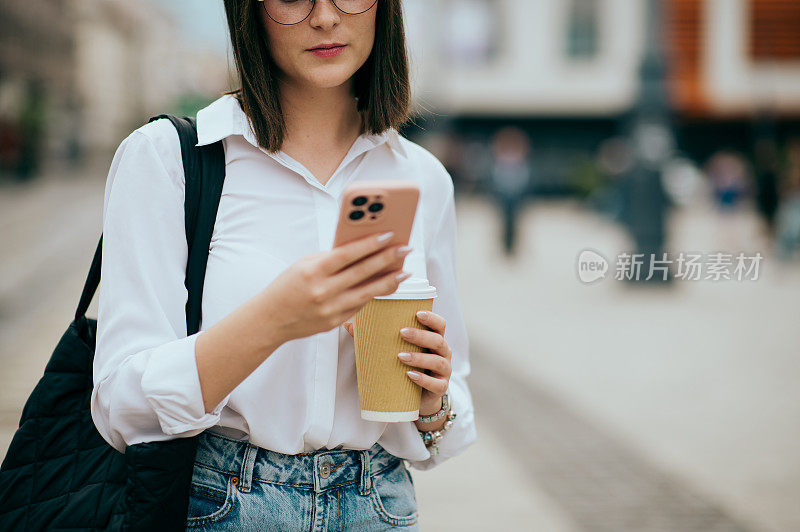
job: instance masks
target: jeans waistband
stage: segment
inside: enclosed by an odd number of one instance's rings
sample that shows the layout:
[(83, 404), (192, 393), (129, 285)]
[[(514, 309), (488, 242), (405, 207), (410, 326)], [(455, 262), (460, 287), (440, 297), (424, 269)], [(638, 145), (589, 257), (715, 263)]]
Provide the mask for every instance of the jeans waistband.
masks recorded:
[(344, 449), (336, 450), (321, 449), (313, 452), (289, 455), (262, 448), (245, 441), (231, 439), (209, 431), (200, 433), (195, 463), (220, 472), (238, 476), (238, 486), (241, 491), (250, 491), (253, 481), (269, 482), (310, 489), (320, 492), (358, 482), (360, 493), (368, 495), (371, 485), (371, 477), (385, 470), (396, 466), (402, 459), (391, 454), (376, 442), (371, 448), (363, 450)]

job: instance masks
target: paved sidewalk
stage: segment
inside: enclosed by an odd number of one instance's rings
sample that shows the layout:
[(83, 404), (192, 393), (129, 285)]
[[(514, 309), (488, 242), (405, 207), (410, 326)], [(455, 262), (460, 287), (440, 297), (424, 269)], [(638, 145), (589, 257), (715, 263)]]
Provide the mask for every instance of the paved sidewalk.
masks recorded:
[[(599, 521), (619, 524), (618, 530), (800, 530), (800, 459), (800, 388), (795, 384), (800, 367), (796, 319), (800, 289), (800, 266), (779, 264), (759, 235), (758, 221), (752, 211), (725, 218), (700, 205), (675, 214), (671, 250), (679, 251), (762, 253), (765, 257), (759, 281), (728, 282), (678, 281), (673, 290), (635, 289), (611, 278), (589, 287), (578, 282), (575, 269), (578, 252), (592, 247), (610, 258), (630, 247), (620, 227), (567, 201), (531, 204), (524, 210), (520, 230), (520, 256), (508, 261), (499, 255), (499, 223), (491, 206), (484, 201), (471, 199), (459, 202), (459, 285), (474, 356), (473, 387), (488, 386), (515, 406), (516, 418), (510, 419), (490, 409), (498, 425), (514, 427), (505, 437), (528, 451), (517, 466), (583, 530), (603, 529)], [(482, 376), (480, 371), (513, 376), (518, 386)], [(477, 484), (469, 508), (485, 499)], [(605, 482), (609, 497), (596, 489)], [(573, 459), (581, 466), (563, 469)]]
[[(25, 185), (3, 183), (0, 187), (0, 357), (3, 367), (0, 377), (0, 456), (4, 456), (18, 422), (24, 402), (37, 382), (54, 347), (72, 319), (101, 229), (101, 213), (105, 178), (104, 169), (84, 169), (60, 173), (50, 172)], [(96, 301), (89, 312), (96, 315)]]

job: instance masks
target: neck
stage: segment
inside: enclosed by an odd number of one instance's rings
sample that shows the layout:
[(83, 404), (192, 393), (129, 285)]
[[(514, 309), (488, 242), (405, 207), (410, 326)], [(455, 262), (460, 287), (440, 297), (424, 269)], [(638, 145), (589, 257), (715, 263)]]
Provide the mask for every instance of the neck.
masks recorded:
[(281, 105), (287, 128), (287, 141), (303, 143), (310, 141), (318, 145), (330, 144), (332, 139), (348, 139), (361, 133), (361, 119), (357, 109), (357, 103), (351, 92), (350, 81), (337, 87), (321, 88), (287, 82), (281, 83)]

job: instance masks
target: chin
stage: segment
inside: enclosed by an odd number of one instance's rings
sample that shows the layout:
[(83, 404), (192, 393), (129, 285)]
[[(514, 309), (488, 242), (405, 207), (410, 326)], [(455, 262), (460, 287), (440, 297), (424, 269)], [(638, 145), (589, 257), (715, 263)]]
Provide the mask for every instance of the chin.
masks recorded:
[(340, 86), (350, 79), (354, 72), (347, 70), (337, 69), (331, 72), (331, 68), (324, 72), (319, 72), (307, 79), (308, 83), (320, 88), (331, 88)]

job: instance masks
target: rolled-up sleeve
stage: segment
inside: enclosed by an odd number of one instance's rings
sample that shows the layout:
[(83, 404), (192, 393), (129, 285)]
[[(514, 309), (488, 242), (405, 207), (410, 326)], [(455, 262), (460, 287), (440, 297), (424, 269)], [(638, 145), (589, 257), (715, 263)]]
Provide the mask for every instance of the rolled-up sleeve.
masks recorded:
[[(442, 217), (427, 248), (427, 269), (429, 281), (437, 290), (437, 297), (434, 301), (433, 311), (443, 317), (446, 323), (444, 337), (452, 352), (451, 364), (452, 368), (448, 391), (451, 403), (451, 408), (457, 415), (450, 429), (444, 432), (438, 444), (438, 454), (432, 458), (419, 437), (414, 442), (428, 458), (416, 461), (409, 461), (410, 466), (419, 470), (427, 470), (448, 459), (457, 456), (476, 440), (476, 431), (472, 398), (466, 379), (470, 373), (469, 344), (466, 328), (460, 308), (457, 292), (456, 251), (457, 240), (456, 215), (452, 179), (447, 175), (447, 198), (443, 204)], [(442, 172), (447, 172), (441, 167)]]
[[(106, 184), (103, 212), (103, 239), (101, 280), (99, 288), (98, 328), (93, 372), (94, 384), (91, 399), (91, 415), (101, 435), (114, 447), (123, 452), (126, 445), (194, 435), (218, 422), (228, 396), (210, 413), (205, 413), (195, 357), (195, 342), (199, 333), (187, 337), (185, 314), (187, 291), (184, 283), (188, 251), (184, 227), (184, 170), (175, 164), (167, 164), (152, 138), (139, 128), (122, 142), (114, 155)], [(169, 149), (180, 150), (176, 130), (173, 137), (164, 137)], [(167, 132), (162, 125), (151, 125), (150, 131)], [(159, 138), (160, 150), (167, 149)]]

